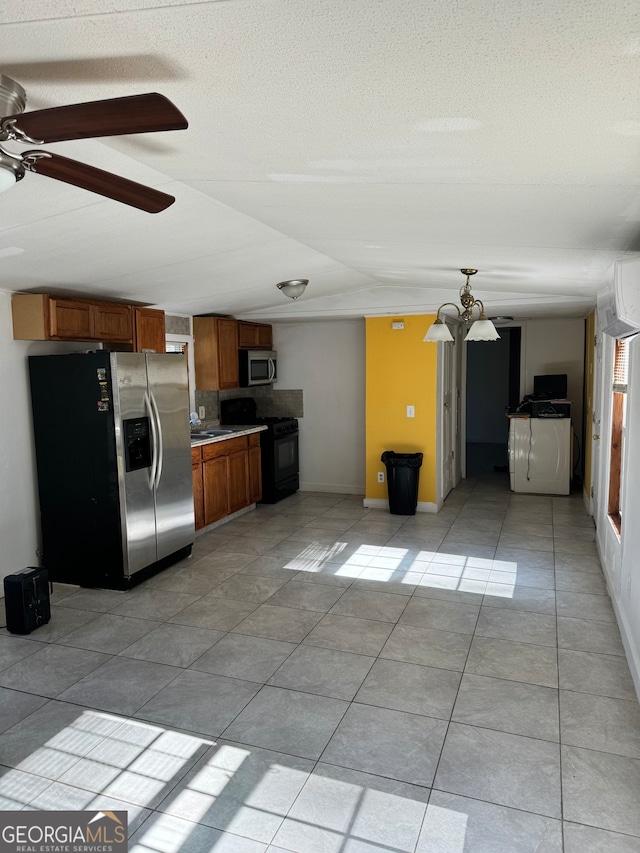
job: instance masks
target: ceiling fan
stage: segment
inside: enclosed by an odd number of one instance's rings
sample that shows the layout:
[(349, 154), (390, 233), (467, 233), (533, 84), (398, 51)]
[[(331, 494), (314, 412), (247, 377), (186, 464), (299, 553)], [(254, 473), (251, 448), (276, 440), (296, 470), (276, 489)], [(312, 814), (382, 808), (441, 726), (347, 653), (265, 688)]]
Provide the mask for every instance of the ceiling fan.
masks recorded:
[[(154, 93), (116, 98), (33, 111), (25, 113), (26, 94), (20, 85), (7, 76), (0, 74), (0, 131), (0, 141), (39, 145), (70, 140), (140, 133), (187, 129), (188, 122), (179, 110), (164, 96)], [(77, 161), (52, 153), (36, 149), (27, 150), (18, 155), (7, 151), (0, 145), (0, 192), (8, 189), (23, 178), (28, 171), (62, 181), (151, 213), (157, 213), (169, 207), (175, 200), (173, 196)]]

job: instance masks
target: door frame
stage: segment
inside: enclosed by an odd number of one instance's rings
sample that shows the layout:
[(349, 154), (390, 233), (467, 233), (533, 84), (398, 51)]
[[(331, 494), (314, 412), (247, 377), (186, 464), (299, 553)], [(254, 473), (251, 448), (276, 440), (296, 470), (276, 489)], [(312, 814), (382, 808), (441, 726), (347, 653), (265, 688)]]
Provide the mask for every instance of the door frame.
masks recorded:
[[(454, 452), (454, 464), (452, 470), (452, 488), (456, 487), (460, 480), (460, 434), (457, 428), (459, 414), (458, 410), (460, 391), (459, 375), (461, 330), (459, 324), (451, 325), (447, 324), (454, 339), (453, 344), (446, 342), (438, 342), (436, 408), (437, 417), (436, 424), (437, 447), (436, 482), (436, 507), (440, 509), (446, 497), (443, 493), (444, 486), (445, 444), (444, 393), (448, 382), (451, 387), (451, 446)], [(449, 377), (445, 377), (445, 351), (443, 347), (453, 347), (452, 357), (448, 359), (449, 365)]]

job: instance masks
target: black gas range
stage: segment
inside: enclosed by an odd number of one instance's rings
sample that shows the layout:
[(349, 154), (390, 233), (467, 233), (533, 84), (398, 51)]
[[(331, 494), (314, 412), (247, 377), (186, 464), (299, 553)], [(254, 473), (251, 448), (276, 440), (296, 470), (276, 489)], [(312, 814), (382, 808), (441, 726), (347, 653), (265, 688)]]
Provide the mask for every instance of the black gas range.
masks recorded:
[(246, 425), (266, 425), (268, 430), (260, 432), (262, 476), (262, 503), (274, 503), (296, 492), (299, 486), (298, 420), (290, 417), (262, 417), (257, 415), (257, 403), (252, 397), (224, 399), (220, 404), (220, 417), (221, 425), (231, 426)]

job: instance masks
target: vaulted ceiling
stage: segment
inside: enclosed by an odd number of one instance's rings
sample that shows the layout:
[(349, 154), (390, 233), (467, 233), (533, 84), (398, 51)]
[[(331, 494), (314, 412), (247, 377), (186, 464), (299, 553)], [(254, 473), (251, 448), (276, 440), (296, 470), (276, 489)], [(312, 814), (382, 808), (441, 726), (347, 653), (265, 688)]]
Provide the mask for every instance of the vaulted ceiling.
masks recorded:
[[(436, 0), (172, 0), (32, 0), (0, 6), (0, 70), (27, 89), (28, 110), (157, 90), (171, 99), (190, 121), (187, 131), (61, 143), (47, 148), (176, 195), (175, 205), (152, 216), (32, 173), (0, 198), (0, 289), (66, 292), (137, 301), (188, 314), (215, 312), (259, 319), (321, 318), (427, 312), (453, 297), (463, 282), (460, 267), (479, 268), (472, 286), (491, 314), (586, 316), (613, 260), (640, 251), (640, 10), (637, 0), (500, 0), (454, 3)], [(276, 290), (277, 281), (300, 277), (311, 280), (304, 297), (293, 303)]]

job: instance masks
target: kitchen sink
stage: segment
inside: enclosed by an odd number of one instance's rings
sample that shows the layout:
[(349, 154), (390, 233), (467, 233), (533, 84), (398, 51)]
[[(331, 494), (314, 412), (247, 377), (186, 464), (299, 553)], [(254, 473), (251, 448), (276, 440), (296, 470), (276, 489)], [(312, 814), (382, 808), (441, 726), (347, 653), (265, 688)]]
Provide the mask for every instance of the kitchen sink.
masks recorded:
[(225, 435), (232, 434), (234, 431), (230, 429), (214, 429), (209, 431), (192, 432), (190, 436), (192, 440), (203, 439)]

